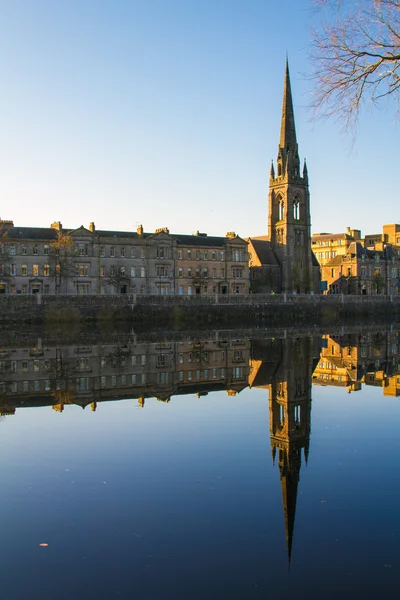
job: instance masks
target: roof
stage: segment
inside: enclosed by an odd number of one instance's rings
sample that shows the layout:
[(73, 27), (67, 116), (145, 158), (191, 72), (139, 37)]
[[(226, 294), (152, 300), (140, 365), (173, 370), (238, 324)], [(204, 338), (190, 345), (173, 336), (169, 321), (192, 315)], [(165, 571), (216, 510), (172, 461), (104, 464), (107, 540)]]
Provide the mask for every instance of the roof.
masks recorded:
[(251, 244), (256, 254), (262, 265), (279, 265), (279, 262), (271, 246), (270, 241), (264, 238), (248, 238), (249, 244)]
[(354, 239), (355, 238), (351, 235), (347, 233), (343, 232), (344, 233), (334, 233), (336, 234), (328, 233), (319, 233), (313, 234), (311, 238), (312, 242), (315, 242), (321, 240), (332, 240), (345, 239), (350, 241)]
[(176, 240), (178, 245), (192, 246), (211, 247), (219, 246), (223, 247), (228, 242), (239, 241), (237, 242), (247, 243), (243, 239), (237, 236), (233, 238), (222, 237), (218, 236), (195, 235), (183, 234), (170, 234)]
[(51, 228), (27, 227), (14, 227), (7, 230), (7, 238), (15, 240), (17, 239), (24, 240), (54, 240), (57, 236), (58, 230)]

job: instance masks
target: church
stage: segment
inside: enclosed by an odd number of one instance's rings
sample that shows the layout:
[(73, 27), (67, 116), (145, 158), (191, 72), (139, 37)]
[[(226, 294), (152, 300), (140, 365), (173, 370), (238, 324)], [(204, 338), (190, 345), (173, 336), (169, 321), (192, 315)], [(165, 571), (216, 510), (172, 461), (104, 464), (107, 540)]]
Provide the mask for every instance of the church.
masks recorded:
[(319, 291), (320, 269), (319, 264), (311, 248), (311, 224), (309, 182), (306, 161), (301, 170), (296, 133), (288, 61), (286, 61), (280, 137), (276, 167), (272, 162), (269, 184), (268, 236), (246, 238), (249, 245), (250, 288), (253, 293), (307, 293)]

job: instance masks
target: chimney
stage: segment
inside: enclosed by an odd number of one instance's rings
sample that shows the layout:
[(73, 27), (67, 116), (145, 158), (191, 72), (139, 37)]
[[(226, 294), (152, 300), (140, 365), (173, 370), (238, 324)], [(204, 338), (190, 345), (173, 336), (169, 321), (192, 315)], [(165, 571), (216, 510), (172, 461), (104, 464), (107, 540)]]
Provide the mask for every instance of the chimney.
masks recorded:
[(62, 225), (60, 221), (56, 222), (54, 222), (51, 224), (51, 228), (55, 229), (59, 231), (62, 231)]
[(137, 233), (141, 238), (143, 235), (143, 226), (140, 224), (137, 228)]
[(227, 232), (225, 237), (228, 238), (234, 238), (236, 237), (236, 233), (231, 231), (232, 232)]
[(94, 222), (90, 222), (89, 226), (89, 230), (92, 232), (95, 232), (95, 224)]
[(12, 220), (4, 220), (0, 219), (0, 229), (9, 229), (14, 227), (14, 224)]

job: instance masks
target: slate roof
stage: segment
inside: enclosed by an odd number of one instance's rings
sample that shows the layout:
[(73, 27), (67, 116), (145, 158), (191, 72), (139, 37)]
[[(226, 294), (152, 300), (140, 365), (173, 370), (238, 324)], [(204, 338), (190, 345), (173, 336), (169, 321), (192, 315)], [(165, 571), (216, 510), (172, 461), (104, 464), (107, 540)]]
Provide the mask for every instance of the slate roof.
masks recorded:
[(238, 237), (236, 238), (229, 238), (217, 236), (187, 235), (189, 234), (170, 234), (177, 242), (178, 245), (214, 247), (217, 246), (224, 246), (227, 242), (236, 240), (242, 242), (245, 241)]
[[(141, 239), (138, 233), (134, 231), (124, 231), (102, 230), (96, 230), (95, 233), (101, 237), (111, 237), (116, 239), (120, 238)], [(152, 234), (148, 233), (143, 233), (143, 237), (148, 237)]]
[(265, 238), (248, 238), (249, 243), (251, 243), (262, 265), (279, 265), (279, 262), (271, 246), (270, 241)]
[(55, 229), (50, 228), (28, 227), (14, 227), (7, 230), (7, 238), (14, 240), (52, 240), (56, 239), (58, 231)]

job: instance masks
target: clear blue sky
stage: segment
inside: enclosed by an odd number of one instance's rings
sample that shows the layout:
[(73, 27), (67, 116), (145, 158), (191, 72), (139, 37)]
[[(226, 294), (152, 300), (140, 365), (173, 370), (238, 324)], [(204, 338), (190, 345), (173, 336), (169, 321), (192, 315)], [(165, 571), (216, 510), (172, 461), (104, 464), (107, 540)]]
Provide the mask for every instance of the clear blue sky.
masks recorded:
[(302, 75), (311, 70), (308, 62), (309, 28), (316, 21), (308, 0), (107, 0), (1, 0), (0, 5), (0, 177), (1, 217), (13, 219), (19, 225), (47, 226), (56, 219), (71, 228), (94, 221), (97, 228), (134, 229), (141, 222), (147, 232), (167, 225), (171, 231), (190, 233), (199, 230), (222, 235), (232, 230), (243, 236), (267, 234), (269, 161), (277, 155), (285, 60), (289, 56), (300, 155), (307, 158), (310, 179), (313, 231), (342, 231), (347, 225), (372, 233), (380, 231), (382, 223), (400, 222), (397, 176), (400, 127), (395, 120), (395, 109), (363, 113), (354, 149), (336, 122), (311, 122), (309, 84)]

